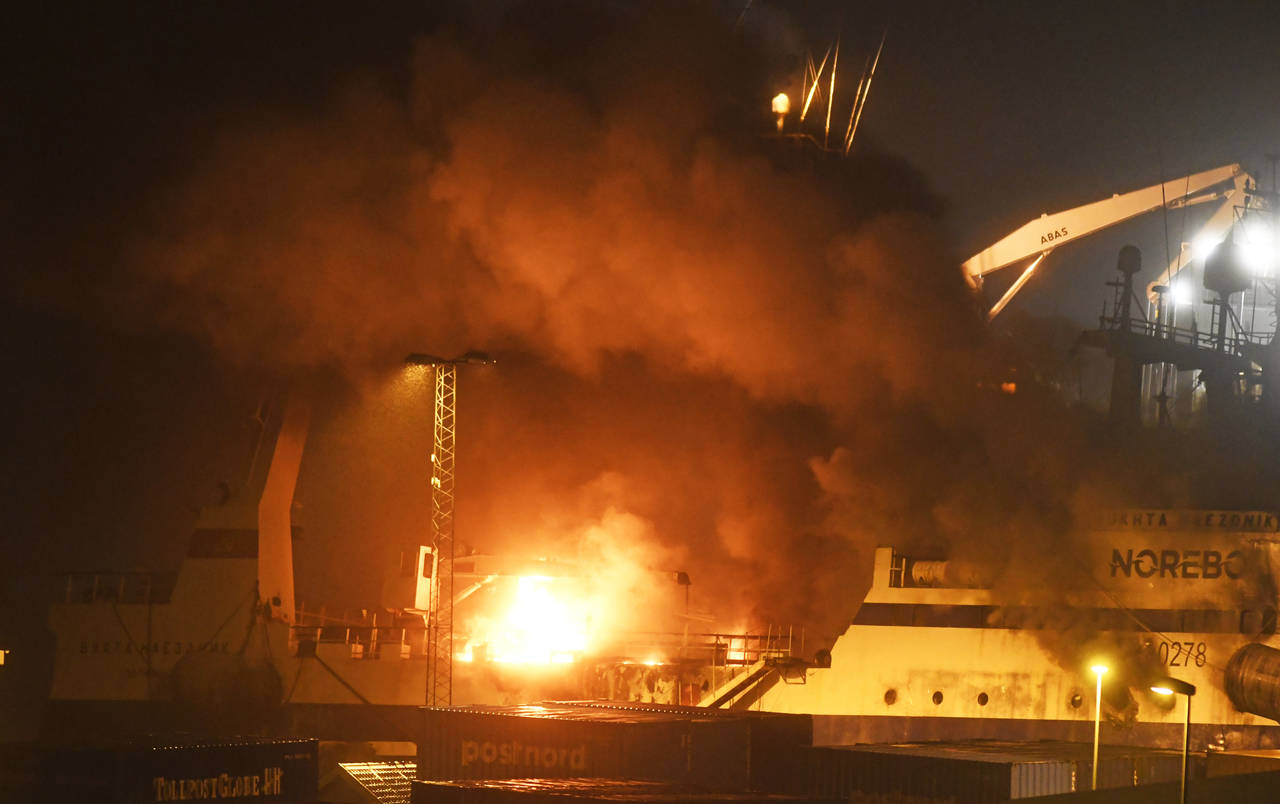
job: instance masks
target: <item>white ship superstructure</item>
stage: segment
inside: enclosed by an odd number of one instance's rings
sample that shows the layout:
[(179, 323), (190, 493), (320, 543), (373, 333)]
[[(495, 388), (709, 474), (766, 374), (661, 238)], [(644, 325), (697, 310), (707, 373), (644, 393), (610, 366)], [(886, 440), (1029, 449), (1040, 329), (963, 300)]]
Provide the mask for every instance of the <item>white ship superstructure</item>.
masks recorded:
[(830, 651), (830, 666), (780, 672), (754, 704), (767, 710), (824, 714), (825, 740), (835, 742), (964, 737), (1080, 736), (1092, 728), (1096, 703), (1094, 662), (1112, 667), (1103, 698), (1105, 718), (1138, 737), (1151, 725), (1179, 727), (1184, 716), (1183, 703), (1149, 691), (1151, 679), (1165, 674), (1196, 685), (1191, 717), (1201, 743), (1266, 743), (1280, 736), (1271, 710), (1259, 705), (1260, 694), (1275, 687), (1280, 658), (1271, 558), (1276, 547), (1279, 518), (1271, 512), (1207, 511), (1138, 511), (1112, 513), (1090, 533), (1074, 579), (1038, 575), (1039, 566), (1008, 567), (1018, 580), (977, 585), (962, 569), (937, 561), (916, 561), (887, 547), (876, 550), (873, 585), (853, 621)]

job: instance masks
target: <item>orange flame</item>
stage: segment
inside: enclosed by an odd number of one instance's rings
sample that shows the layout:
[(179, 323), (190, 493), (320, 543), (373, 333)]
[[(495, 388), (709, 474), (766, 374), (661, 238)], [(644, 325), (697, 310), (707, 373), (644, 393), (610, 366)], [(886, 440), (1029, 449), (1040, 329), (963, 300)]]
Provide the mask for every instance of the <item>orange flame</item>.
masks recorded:
[(543, 576), (522, 576), (517, 579), (514, 597), (506, 611), (497, 618), (478, 622), (458, 659), (469, 662), (481, 657), (494, 662), (518, 664), (551, 664), (572, 662), (588, 648), (585, 606), (572, 605), (557, 595), (553, 589), (554, 579)]

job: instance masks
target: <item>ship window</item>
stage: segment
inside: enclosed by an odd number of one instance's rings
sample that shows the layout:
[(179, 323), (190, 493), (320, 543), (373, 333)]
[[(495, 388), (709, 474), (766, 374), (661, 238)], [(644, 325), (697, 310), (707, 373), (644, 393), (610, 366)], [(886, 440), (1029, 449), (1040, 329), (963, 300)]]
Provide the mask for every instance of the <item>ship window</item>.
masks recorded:
[(1179, 630), (1183, 632), (1201, 632), (1206, 631), (1205, 625), (1207, 621), (1207, 616), (1210, 612), (1198, 610), (1185, 610), (1181, 612), (1181, 626)]
[(863, 603), (853, 621), (859, 625), (877, 625), (910, 626), (912, 622), (915, 606), (908, 604), (895, 604)]
[(943, 700), (943, 693), (940, 691), (935, 691), (932, 696), (932, 700), (935, 705), (940, 705)]
[(982, 606), (950, 605), (920, 605), (916, 609), (911, 624), (916, 626), (937, 627), (981, 628), (985, 625), (986, 611)]
[(1241, 634), (1249, 635), (1258, 633), (1259, 619), (1258, 612), (1249, 610), (1242, 610), (1240, 613), (1240, 624), (1239, 629)]
[(1083, 703), (1083, 695), (1078, 691), (1073, 691), (1069, 699), (1069, 705), (1074, 709), (1079, 709)]
[(977, 697), (977, 702), (979, 706), (986, 706), (989, 701), (989, 697), (987, 693), (981, 692)]
[(890, 688), (884, 694), (884, 702), (888, 705), (893, 705), (897, 699), (897, 693), (896, 689)]
[[(1143, 610), (1135, 613), (1146, 627), (1158, 632), (1176, 632), (1182, 624), (1184, 612), (1175, 610)], [(1133, 624), (1128, 614), (1120, 610), (1115, 610), (1112, 615), (1115, 621), (1110, 630), (1132, 630)]]
[(1010, 629), (1020, 629), (1025, 627), (1029, 617), (1027, 611), (1020, 607), (1007, 606), (994, 609), (988, 617), (988, 623), (995, 627)]
[(151, 576), (149, 596), (149, 602), (155, 604), (162, 604), (170, 602), (177, 576), (177, 572), (168, 572), (164, 573), (153, 573)]
[(1235, 619), (1231, 612), (1208, 609), (1194, 609), (1182, 611), (1182, 632), (1224, 633), (1233, 630), (1234, 626), (1233, 620)]
[(1277, 627), (1277, 614), (1274, 608), (1269, 607), (1261, 610), (1243, 610), (1240, 615), (1240, 632), (1247, 635), (1274, 634)]

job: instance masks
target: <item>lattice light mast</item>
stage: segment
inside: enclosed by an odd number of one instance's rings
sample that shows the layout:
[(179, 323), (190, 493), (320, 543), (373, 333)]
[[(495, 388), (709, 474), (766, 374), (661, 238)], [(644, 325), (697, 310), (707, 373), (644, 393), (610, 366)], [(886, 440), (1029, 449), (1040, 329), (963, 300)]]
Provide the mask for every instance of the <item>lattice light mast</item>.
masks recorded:
[(465, 363), (490, 364), (495, 361), (484, 353), (471, 351), (450, 360), (416, 352), (406, 357), (405, 363), (432, 367), (434, 376), (433, 434), (431, 489), (431, 528), (432, 546), (437, 566), (432, 579), (429, 611), (425, 700), (428, 706), (446, 706), (451, 705), (453, 653), (453, 610), (455, 470), (457, 366)]

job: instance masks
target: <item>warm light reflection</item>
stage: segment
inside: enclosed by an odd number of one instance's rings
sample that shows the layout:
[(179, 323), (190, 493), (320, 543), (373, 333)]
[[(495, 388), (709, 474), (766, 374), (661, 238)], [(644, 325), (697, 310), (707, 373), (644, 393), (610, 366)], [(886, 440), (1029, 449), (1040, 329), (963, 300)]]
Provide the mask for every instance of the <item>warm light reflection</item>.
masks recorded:
[(469, 662), (479, 660), (516, 664), (557, 664), (573, 662), (587, 647), (587, 634), (585, 606), (572, 605), (557, 595), (556, 580), (543, 576), (523, 576), (516, 579), (514, 595), (505, 611), (493, 618), (480, 620), (475, 623), (471, 637), (457, 657), (460, 661)]

